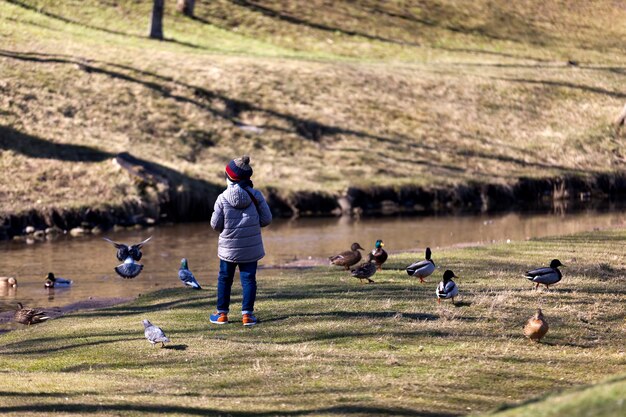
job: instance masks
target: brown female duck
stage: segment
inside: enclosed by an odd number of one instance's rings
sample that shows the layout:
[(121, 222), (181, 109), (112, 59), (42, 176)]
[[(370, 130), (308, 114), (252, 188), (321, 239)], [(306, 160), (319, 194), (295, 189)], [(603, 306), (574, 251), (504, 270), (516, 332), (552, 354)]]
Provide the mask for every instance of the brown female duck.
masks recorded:
[(350, 267), (358, 263), (362, 258), (361, 254), (358, 250), (365, 250), (356, 242), (351, 245), (351, 250), (343, 252), (334, 256), (329, 257), (330, 263), (339, 266), (343, 266), (346, 270), (350, 270)]
[(17, 304), (18, 308), (14, 315), (14, 320), (19, 323), (28, 325), (33, 324), (41, 323), (49, 318), (46, 313), (35, 309), (25, 308), (22, 304), (18, 302)]
[(547, 322), (544, 317), (541, 309), (538, 309), (536, 314), (528, 320), (527, 324), (524, 328), (524, 335), (532, 341), (536, 342), (540, 342), (545, 335), (548, 331), (549, 327)]

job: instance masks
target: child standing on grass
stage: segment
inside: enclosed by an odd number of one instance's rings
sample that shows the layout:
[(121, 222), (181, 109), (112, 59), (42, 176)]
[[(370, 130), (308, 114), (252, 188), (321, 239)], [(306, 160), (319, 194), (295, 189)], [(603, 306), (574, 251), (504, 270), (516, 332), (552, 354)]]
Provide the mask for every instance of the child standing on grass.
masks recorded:
[(216, 324), (227, 324), (232, 284), (236, 268), (239, 267), (240, 278), (243, 291), (242, 314), (243, 326), (253, 326), (258, 322), (254, 314), (254, 307), (257, 286), (256, 281), (257, 262), (265, 255), (260, 228), (271, 224), (272, 217), (269, 207), (262, 193), (254, 189), (250, 179), (253, 173), (249, 156), (245, 155), (229, 162), (225, 168), (227, 188), (216, 200), (211, 220), (211, 227), (220, 233), (218, 244), (218, 255), (220, 262), (217, 291), (217, 312), (210, 316), (210, 322)]

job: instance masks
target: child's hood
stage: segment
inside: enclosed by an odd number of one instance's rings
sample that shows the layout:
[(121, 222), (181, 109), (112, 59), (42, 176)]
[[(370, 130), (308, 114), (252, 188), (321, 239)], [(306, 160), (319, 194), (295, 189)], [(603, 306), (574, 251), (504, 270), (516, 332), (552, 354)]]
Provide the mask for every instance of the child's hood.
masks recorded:
[(231, 206), (238, 209), (244, 209), (250, 205), (252, 201), (248, 193), (238, 185), (233, 184), (228, 186), (223, 195)]

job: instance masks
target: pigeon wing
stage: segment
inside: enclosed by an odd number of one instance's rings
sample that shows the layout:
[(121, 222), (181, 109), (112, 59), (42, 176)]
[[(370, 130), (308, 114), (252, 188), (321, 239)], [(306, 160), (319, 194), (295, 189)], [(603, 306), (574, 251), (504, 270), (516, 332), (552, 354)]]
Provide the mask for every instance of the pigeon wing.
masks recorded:
[(179, 279), (186, 285), (192, 287), (196, 289), (201, 289), (201, 288), (195, 277), (192, 272), (187, 269), (183, 269), (181, 268), (178, 273)]

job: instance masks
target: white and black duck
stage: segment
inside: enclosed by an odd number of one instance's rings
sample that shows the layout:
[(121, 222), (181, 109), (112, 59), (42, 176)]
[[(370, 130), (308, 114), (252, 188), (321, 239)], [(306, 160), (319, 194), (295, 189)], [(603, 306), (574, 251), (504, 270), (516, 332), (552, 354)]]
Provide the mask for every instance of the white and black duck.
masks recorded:
[(405, 268), (409, 276), (413, 276), (419, 278), (421, 283), (425, 283), (424, 279), (432, 274), (435, 270), (436, 266), (433, 260), (431, 259), (432, 253), (430, 248), (426, 248), (425, 255), (425, 259), (414, 263)]
[(201, 288), (194, 275), (189, 269), (188, 265), (188, 261), (185, 257), (181, 261), (181, 265), (178, 272), (179, 279), (187, 286), (200, 290)]
[(377, 267), (375, 263), (372, 263), (373, 259), (373, 255), (369, 254), (367, 262), (363, 263), (356, 268), (351, 270), (351, 276), (358, 278), (362, 283), (364, 279), (368, 281), (368, 283), (372, 283), (376, 282), (370, 278), (377, 272)]
[(106, 241), (114, 245), (117, 249), (117, 260), (124, 262), (116, 267), (115, 268), (116, 273), (123, 278), (128, 278), (126, 279), (135, 278), (143, 269), (144, 265), (138, 263), (142, 257), (141, 248), (152, 238), (150, 237), (141, 242), (133, 245), (127, 245), (115, 242), (107, 238), (102, 238)]
[(53, 272), (49, 272), (46, 277), (44, 285), (47, 288), (66, 288), (70, 287), (73, 283), (73, 281), (64, 278), (56, 277)]
[(528, 271), (526, 273), (524, 276), (529, 280), (535, 283), (535, 289), (538, 289), (539, 285), (542, 284), (546, 286), (549, 290), (549, 286), (558, 283), (562, 278), (562, 272), (557, 268), (562, 267), (566, 267), (557, 259), (553, 259), (551, 262), (549, 267), (540, 268)]
[(165, 335), (162, 329), (157, 326), (153, 325), (149, 320), (145, 319), (143, 320), (144, 330), (144, 334), (147, 340), (151, 343), (153, 347), (157, 343), (161, 343), (161, 347), (163, 347), (165, 343), (169, 343), (170, 339)]
[(454, 297), (458, 296), (459, 291), (458, 287), (452, 278), (459, 278), (450, 270), (446, 270), (443, 275), (443, 279), (438, 285), (436, 291), (437, 299), (439, 304), (441, 299), (451, 299), (454, 305)]

